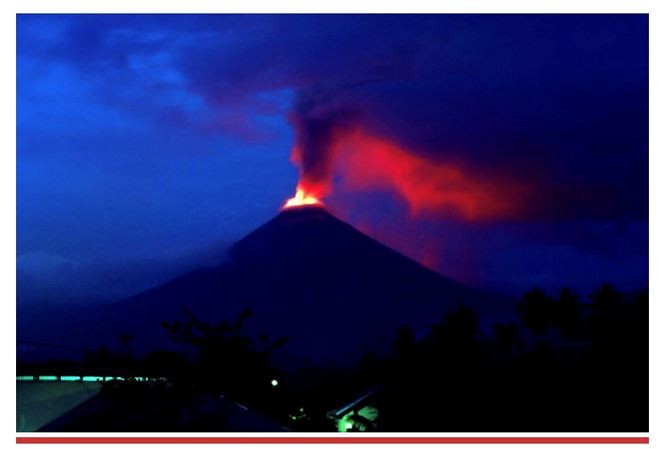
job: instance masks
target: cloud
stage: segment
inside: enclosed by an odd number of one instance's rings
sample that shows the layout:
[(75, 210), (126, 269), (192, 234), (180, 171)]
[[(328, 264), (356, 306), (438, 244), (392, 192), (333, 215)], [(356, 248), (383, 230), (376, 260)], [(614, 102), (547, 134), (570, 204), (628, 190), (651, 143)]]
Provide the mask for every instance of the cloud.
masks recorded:
[(226, 243), (217, 242), (198, 249), (193, 249), (183, 252), (164, 252), (143, 258), (134, 257), (120, 258), (97, 257), (84, 260), (74, 260), (57, 255), (38, 251), (22, 253), (17, 259), (17, 289), (21, 303), (32, 303), (59, 302), (71, 304), (75, 302), (85, 303), (117, 300), (125, 298), (167, 281), (183, 273), (207, 266), (212, 266), (223, 262), (226, 257)]
[[(19, 68), (23, 57), (41, 57), (57, 60), (78, 71), (103, 102), (133, 114), (142, 114), (160, 123), (231, 136), (242, 141), (268, 142), (279, 132), (265, 126), (265, 120), (290, 114), (296, 129), (296, 145), (306, 140), (319, 141), (329, 125), (352, 113), (354, 123), (372, 134), (390, 140), (421, 157), (469, 166), (480, 175), (512, 177), (527, 185), (538, 185), (545, 204), (537, 215), (552, 218), (586, 214), (591, 216), (635, 218), (646, 216), (647, 118), (647, 16), (506, 15), (316, 16), (251, 16), (235, 15), (191, 16), (55, 16), (50, 27), (42, 27), (43, 16), (19, 16)], [(325, 162), (318, 142), (300, 156), (304, 165), (318, 165), (318, 158)], [(270, 94), (276, 92), (292, 92), (290, 101)], [(309, 113), (312, 123), (303, 120)]]
[[(89, 235), (86, 245), (109, 227), (107, 200), (119, 222), (131, 222), (133, 231), (152, 227), (154, 211), (169, 210), (173, 235), (191, 232), (189, 217), (179, 217), (172, 210), (207, 200), (243, 212), (260, 203), (262, 212), (294, 179), (285, 159), (292, 145), (303, 176), (330, 194), (329, 204), (356, 224), (364, 220), (374, 230), (384, 216), (409, 217), (446, 252), (451, 242), (437, 240), (440, 227), (458, 221), (483, 221), (489, 234), (507, 220), (531, 228), (547, 226), (538, 237), (526, 236), (516, 240), (526, 247), (546, 238), (596, 254), (603, 249), (589, 246), (559, 224), (645, 224), (648, 216), (648, 19), (647, 15), (428, 15), (18, 15), (17, 26), (19, 224), (31, 229), (18, 239), (25, 250), (66, 255), (86, 252), (43, 247), (52, 233), (60, 233), (54, 244), (65, 241), (74, 216), (83, 215), (81, 235)], [(79, 176), (86, 179), (53, 202), (42, 202), (43, 192), (68, 190), (58, 182)], [(209, 158), (175, 177), (173, 167), (190, 167), (192, 154)], [(373, 212), (359, 209), (362, 196), (377, 198)], [(396, 182), (395, 164), (410, 167), (402, 182)], [(44, 167), (57, 167), (57, 174), (38, 182)], [(247, 231), (267, 217), (253, 216), (243, 224)], [(196, 229), (216, 233), (211, 219)], [(470, 260), (461, 248), (447, 256)], [(642, 240), (636, 239), (645, 257), (648, 249)]]

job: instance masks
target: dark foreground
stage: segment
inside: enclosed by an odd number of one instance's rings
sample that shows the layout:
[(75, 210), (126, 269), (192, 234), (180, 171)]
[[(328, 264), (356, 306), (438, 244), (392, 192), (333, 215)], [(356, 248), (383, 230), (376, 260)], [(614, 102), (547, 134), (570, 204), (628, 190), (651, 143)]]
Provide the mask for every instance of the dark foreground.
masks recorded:
[[(468, 307), (451, 312), (422, 336), (404, 327), (388, 345), (395, 349), (389, 357), (367, 354), (359, 364), (349, 368), (313, 366), (287, 371), (274, 362), (289, 340), (246, 335), (245, 322), (252, 319), (249, 311), (235, 321), (209, 324), (191, 315), (178, 322), (164, 323), (165, 332), (182, 345), (182, 351), (158, 351), (141, 358), (133, 355), (130, 336), (123, 336), (117, 351), (102, 349), (89, 352), (83, 362), (60, 361), (38, 364), (20, 364), (18, 374), (83, 375), (93, 373), (116, 378), (101, 382), (100, 392), (65, 411), (53, 419), (41, 418), (41, 431), (309, 431), (536, 432), (648, 432), (648, 294), (623, 295), (606, 284), (584, 301), (566, 289), (555, 299), (538, 290), (529, 291), (518, 305), (518, 321), (497, 323), (490, 329), (481, 328), (478, 314)], [(26, 404), (26, 386), (17, 390), (19, 404)]]

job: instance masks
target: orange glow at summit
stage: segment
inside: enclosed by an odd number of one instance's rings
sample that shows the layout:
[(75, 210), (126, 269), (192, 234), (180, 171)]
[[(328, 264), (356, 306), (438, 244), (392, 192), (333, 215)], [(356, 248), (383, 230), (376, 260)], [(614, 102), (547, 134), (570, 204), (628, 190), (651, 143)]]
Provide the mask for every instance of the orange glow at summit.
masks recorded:
[(304, 192), (306, 191), (299, 186), (298, 185), (295, 195), (291, 198), (287, 200), (283, 207), (284, 209), (289, 208), (304, 206), (312, 206), (316, 205), (321, 206), (323, 205), (322, 201), (321, 201), (311, 194)]

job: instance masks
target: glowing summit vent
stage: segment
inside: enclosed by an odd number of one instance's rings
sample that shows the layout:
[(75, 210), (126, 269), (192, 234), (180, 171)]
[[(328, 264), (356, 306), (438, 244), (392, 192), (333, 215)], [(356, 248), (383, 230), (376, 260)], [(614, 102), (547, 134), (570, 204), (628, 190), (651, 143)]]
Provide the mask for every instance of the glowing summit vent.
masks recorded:
[(314, 196), (305, 192), (301, 187), (297, 187), (295, 195), (291, 198), (287, 200), (283, 207), (284, 209), (303, 206), (324, 205), (321, 201)]

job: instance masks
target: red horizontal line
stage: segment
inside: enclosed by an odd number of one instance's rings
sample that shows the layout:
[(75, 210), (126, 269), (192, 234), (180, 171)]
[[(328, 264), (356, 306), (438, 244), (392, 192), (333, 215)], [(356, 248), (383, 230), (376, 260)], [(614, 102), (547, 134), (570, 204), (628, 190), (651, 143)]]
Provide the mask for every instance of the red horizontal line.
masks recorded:
[(16, 437), (16, 444), (191, 444), (260, 444), (264, 443), (275, 444), (418, 444), (649, 444), (649, 437)]

